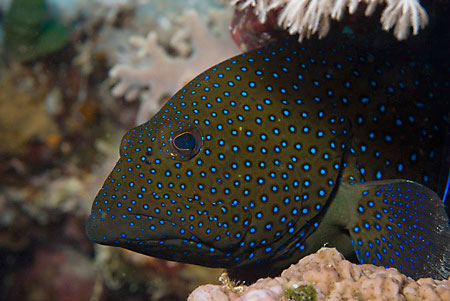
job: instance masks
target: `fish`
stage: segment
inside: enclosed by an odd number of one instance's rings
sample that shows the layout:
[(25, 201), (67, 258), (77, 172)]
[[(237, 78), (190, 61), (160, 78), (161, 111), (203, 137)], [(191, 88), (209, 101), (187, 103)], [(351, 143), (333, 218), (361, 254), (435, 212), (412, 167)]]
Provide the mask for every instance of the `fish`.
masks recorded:
[(449, 120), (450, 70), (448, 58), (427, 47), (409, 47), (404, 42), (377, 48), (356, 38), (322, 39), (312, 39), (302, 44), (288, 39), (230, 58), (201, 73), (169, 99), (159, 112), (147, 122), (128, 131), (121, 141), (120, 158), (95, 198), (86, 226), (87, 237), (96, 243), (124, 248), (158, 258), (210, 267), (226, 268), (232, 278), (251, 282), (262, 276), (271, 276), (325, 245), (336, 247), (342, 254), (359, 262), (394, 268), (411, 277), (449, 278), (450, 272), (450, 237), (449, 220), (442, 201), (449, 185), (449, 166), (445, 162)]

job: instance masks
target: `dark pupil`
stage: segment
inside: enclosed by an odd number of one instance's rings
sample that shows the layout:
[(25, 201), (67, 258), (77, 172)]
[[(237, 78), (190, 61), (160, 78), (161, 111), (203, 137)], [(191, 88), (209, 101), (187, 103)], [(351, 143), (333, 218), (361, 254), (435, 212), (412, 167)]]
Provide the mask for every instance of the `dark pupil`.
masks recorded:
[(175, 138), (174, 143), (175, 146), (179, 149), (194, 149), (196, 144), (196, 143), (195, 139), (193, 135), (189, 133), (185, 133)]

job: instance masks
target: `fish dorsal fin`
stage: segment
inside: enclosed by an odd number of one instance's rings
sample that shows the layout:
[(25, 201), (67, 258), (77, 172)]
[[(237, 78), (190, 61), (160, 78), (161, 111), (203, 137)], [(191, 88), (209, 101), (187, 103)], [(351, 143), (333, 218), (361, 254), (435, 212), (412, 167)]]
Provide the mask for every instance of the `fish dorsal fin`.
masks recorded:
[(413, 278), (431, 277), (437, 279), (448, 278), (450, 274), (450, 233), (449, 222), (441, 200), (436, 193), (424, 186), (414, 182), (405, 180), (386, 180), (363, 184), (355, 185), (360, 194), (356, 212), (356, 216), (348, 227), (354, 248), (360, 263), (368, 263), (388, 267), (393, 267)]

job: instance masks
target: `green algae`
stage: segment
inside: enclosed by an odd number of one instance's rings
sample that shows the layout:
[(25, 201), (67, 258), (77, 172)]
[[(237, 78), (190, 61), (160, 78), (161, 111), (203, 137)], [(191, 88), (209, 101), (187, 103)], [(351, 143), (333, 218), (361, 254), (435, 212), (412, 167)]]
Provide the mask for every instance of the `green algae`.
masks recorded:
[(313, 286), (309, 285), (302, 285), (296, 288), (286, 288), (285, 291), (285, 296), (287, 300), (292, 301), (315, 301), (317, 298), (317, 292)]
[(6, 14), (3, 26), (4, 30), (4, 40), (8, 55), (12, 60), (20, 62), (28, 62), (55, 52), (63, 48), (69, 42), (69, 33), (66, 27), (50, 17), (45, 0), (13, 0), (9, 9)]

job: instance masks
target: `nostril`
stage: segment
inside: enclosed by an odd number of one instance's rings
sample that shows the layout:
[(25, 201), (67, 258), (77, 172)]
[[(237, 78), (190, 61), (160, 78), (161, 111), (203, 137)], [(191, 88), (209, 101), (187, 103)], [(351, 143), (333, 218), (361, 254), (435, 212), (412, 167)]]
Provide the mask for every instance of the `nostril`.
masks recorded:
[(152, 164), (151, 163), (149, 159), (147, 158), (152, 155), (152, 151), (151, 150), (147, 150), (146, 153), (146, 158), (144, 162), (148, 165)]

